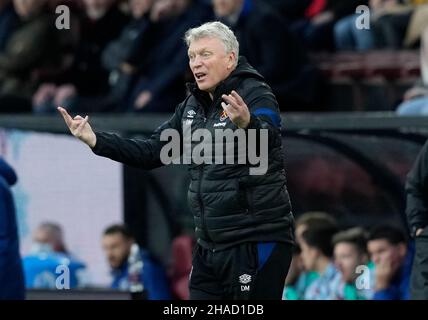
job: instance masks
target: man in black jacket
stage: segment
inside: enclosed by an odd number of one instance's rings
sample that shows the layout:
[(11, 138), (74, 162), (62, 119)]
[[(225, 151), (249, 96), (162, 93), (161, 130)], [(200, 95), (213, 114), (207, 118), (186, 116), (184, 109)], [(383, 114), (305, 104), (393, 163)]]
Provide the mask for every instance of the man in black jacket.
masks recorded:
[(428, 210), (428, 142), (426, 142), (418, 156), (412, 169), (408, 174), (406, 183), (407, 203), (406, 211), (408, 222), (415, 240), (415, 248), (416, 252), (414, 258), (411, 279), (411, 298), (428, 300)]
[[(189, 64), (196, 81), (188, 86), (190, 94), (177, 108), (171, 119), (158, 128), (150, 138), (145, 140), (125, 139), (113, 134), (92, 131), (87, 117), (77, 116), (73, 118), (62, 108), (58, 108), (73, 135), (87, 144), (95, 154), (145, 169), (155, 168), (170, 163), (188, 163), (191, 180), (188, 195), (189, 204), (193, 212), (198, 242), (193, 256), (193, 269), (190, 279), (190, 299), (280, 299), (291, 258), (294, 222), (287, 190), (284, 165), (284, 155), (280, 130), (281, 122), (275, 97), (261, 75), (250, 66), (243, 57), (239, 57), (239, 45), (233, 32), (221, 22), (211, 22), (187, 31), (185, 37), (188, 48)], [(170, 159), (165, 155), (175, 148), (166, 140), (176, 132), (179, 136), (179, 151), (175, 159)], [(259, 168), (252, 159), (258, 149), (260, 154)], [(242, 135), (248, 136), (248, 144), (242, 142)], [(203, 152), (204, 162), (199, 162), (198, 156)], [(231, 140), (222, 134), (234, 133)], [(249, 158), (242, 159), (242, 149)], [(204, 147), (198, 144), (203, 136)], [(212, 136), (221, 137), (212, 142)], [(223, 152), (226, 148), (226, 165)], [(230, 142), (224, 146), (223, 139)]]

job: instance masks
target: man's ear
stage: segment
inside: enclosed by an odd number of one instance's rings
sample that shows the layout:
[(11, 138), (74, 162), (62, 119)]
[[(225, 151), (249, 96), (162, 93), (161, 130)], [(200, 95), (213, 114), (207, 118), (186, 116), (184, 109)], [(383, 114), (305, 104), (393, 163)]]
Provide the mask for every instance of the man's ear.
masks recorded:
[(236, 53), (232, 51), (232, 52), (229, 53), (228, 58), (228, 64), (227, 69), (229, 70), (233, 69), (238, 58), (236, 55)]

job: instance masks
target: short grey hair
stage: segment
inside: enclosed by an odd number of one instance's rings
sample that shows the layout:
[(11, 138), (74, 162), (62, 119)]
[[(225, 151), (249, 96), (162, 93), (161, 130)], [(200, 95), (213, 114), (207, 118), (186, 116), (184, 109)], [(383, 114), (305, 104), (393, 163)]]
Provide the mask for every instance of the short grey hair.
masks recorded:
[(225, 47), (226, 53), (234, 52), (236, 56), (236, 60), (235, 65), (236, 66), (238, 62), (239, 52), (239, 44), (237, 39), (235, 35), (231, 29), (227, 26), (219, 21), (213, 22), (208, 22), (201, 25), (201, 26), (190, 29), (185, 33), (184, 39), (188, 48), (192, 42), (202, 38), (216, 38), (222, 41)]

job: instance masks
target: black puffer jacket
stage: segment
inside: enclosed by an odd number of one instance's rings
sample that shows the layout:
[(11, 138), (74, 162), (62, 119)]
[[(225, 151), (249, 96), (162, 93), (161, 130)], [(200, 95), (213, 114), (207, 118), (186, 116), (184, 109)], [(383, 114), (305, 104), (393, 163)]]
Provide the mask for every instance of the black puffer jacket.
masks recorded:
[[(289, 197), (286, 186), (286, 179), (284, 165), (284, 155), (280, 130), (280, 119), (277, 102), (270, 88), (264, 81), (262, 76), (258, 73), (241, 57), (237, 67), (228, 78), (217, 87), (212, 101), (207, 93), (201, 91), (193, 84), (188, 85), (191, 94), (178, 106), (172, 118), (157, 129), (150, 139), (142, 140), (121, 138), (114, 134), (96, 132), (97, 142), (93, 150), (97, 154), (131, 165), (147, 169), (155, 168), (164, 165), (160, 159), (161, 150), (169, 141), (160, 141), (160, 134), (164, 129), (173, 128), (181, 133), (181, 141), (183, 146), (183, 128), (185, 123), (190, 124), (192, 132), (200, 128), (208, 129), (214, 138), (216, 129), (238, 129), (233, 123), (222, 115), (221, 96), (235, 90), (244, 100), (251, 112), (251, 120), (247, 129), (268, 129), (268, 149), (267, 172), (262, 175), (250, 175), (249, 164), (216, 164), (214, 150), (212, 163), (188, 164), (191, 178), (188, 195), (189, 204), (193, 212), (196, 229), (196, 235), (200, 244), (211, 249), (220, 250), (244, 242), (293, 242), (293, 228), (294, 224)], [(235, 142), (235, 160), (237, 157), (237, 147)], [(192, 148), (199, 143), (192, 142)], [(212, 144), (213, 151), (216, 144)], [(184, 156), (181, 161), (186, 161)]]

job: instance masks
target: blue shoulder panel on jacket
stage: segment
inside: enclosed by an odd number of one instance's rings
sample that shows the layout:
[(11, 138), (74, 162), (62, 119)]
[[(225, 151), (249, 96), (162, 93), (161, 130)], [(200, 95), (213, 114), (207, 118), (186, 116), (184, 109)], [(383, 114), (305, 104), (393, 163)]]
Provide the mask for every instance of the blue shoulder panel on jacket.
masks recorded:
[(281, 126), (281, 119), (278, 113), (268, 108), (257, 108), (253, 113), (254, 115), (259, 116), (266, 116), (270, 118), (275, 126), (275, 127), (280, 128)]

